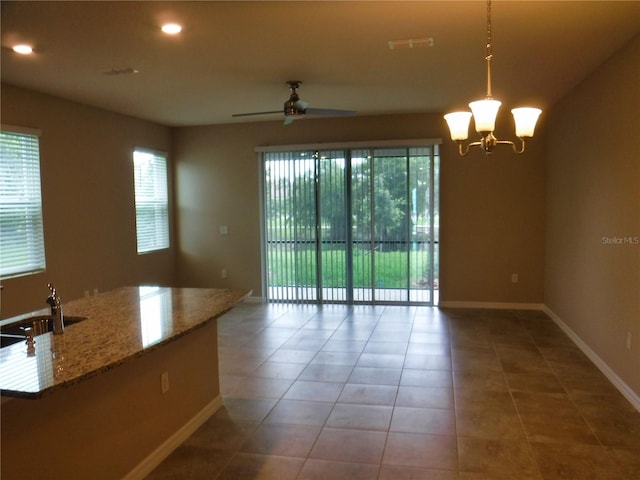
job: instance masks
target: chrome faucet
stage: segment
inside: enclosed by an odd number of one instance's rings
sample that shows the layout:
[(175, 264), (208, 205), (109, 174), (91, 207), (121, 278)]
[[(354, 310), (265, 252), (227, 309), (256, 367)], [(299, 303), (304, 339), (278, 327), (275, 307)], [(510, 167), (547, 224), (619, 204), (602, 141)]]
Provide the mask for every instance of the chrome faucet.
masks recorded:
[(46, 303), (50, 305), (51, 311), (51, 320), (53, 323), (53, 334), (60, 334), (64, 333), (64, 321), (63, 317), (61, 300), (59, 296), (57, 295), (56, 290), (50, 282), (48, 286), (50, 294), (47, 298)]

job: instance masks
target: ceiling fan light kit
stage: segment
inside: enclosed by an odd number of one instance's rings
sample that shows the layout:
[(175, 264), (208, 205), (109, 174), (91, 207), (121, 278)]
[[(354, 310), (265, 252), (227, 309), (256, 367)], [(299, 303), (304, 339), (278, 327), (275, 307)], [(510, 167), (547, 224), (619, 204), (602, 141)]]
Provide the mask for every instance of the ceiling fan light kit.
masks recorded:
[[(487, 94), (485, 99), (469, 103), (470, 111), (453, 112), (444, 116), (449, 128), (451, 137), (458, 145), (458, 152), (461, 157), (467, 155), (471, 147), (480, 146), (488, 156), (497, 145), (510, 145), (515, 153), (520, 154), (525, 151), (525, 139), (533, 137), (538, 118), (541, 113), (541, 109), (529, 107), (515, 108), (511, 110), (515, 123), (515, 133), (521, 143), (519, 149), (513, 141), (499, 140), (494, 136), (495, 122), (501, 102), (492, 98), (491, 90), (491, 65), (492, 55), (491, 32), (491, 0), (487, 0), (487, 53), (485, 58), (487, 63)], [(481, 136), (481, 140), (469, 143), (464, 147), (463, 142), (467, 140), (470, 120), (473, 115), (476, 130)]]
[(289, 125), (296, 119), (309, 115), (351, 116), (356, 114), (356, 111), (335, 109), (315, 108), (310, 108), (308, 102), (299, 99), (297, 90), (303, 82), (298, 80), (286, 81), (291, 93), (289, 99), (285, 101), (282, 110), (267, 111), (236, 114), (231, 115), (235, 117), (259, 115), (267, 114), (284, 113), (285, 119), (283, 124)]

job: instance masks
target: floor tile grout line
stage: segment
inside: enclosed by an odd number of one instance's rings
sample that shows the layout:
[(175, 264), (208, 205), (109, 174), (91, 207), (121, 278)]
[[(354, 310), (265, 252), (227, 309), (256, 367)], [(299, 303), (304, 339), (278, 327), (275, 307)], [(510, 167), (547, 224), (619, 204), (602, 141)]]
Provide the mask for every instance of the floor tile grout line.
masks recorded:
[[(556, 370), (546, 357), (545, 357), (541, 351), (540, 353), (549, 367), (553, 373), (555, 378), (562, 387), (565, 394), (567, 398), (575, 408), (583, 422), (586, 424), (589, 430), (597, 441), (599, 446), (603, 448), (606, 448), (600, 437), (594, 429), (591, 423), (586, 417), (575, 401), (574, 395), (568, 390), (567, 386), (558, 375)], [(536, 343), (536, 348), (540, 351), (538, 346)]]
[(501, 368), (505, 383), (507, 386), (509, 394), (515, 410), (527, 445), (527, 449), (534, 464), (537, 472), (540, 479), (543, 479), (542, 469), (540, 464), (536, 457), (535, 453), (526, 428), (519, 408), (513, 393), (514, 392), (508, 380), (505, 370), (494, 342), (492, 342), (496, 353), (496, 355), (501, 364)]
[(454, 366), (453, 363), (453, 339), (451, 333), (451, 323), (450, 319), (447, 319), (447, 328), (449, 332), (448, 339), (449, 337), (448, 350), (450, 361), (451, 388), (453, 399), (453, 417), (454, 429), (456, 452), (456, 477), (458, 478), (460, 474), (460, 450), (458, 430), (457, 399), (455, 392)]

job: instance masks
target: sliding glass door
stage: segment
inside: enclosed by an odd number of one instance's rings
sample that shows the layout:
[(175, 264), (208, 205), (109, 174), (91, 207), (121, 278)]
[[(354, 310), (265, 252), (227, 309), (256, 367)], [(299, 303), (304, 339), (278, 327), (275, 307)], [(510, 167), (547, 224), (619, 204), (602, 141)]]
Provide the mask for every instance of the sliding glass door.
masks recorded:
[(270, 151), (262, 154), (263, 175), (264, 263), (266, 294), (269, 301), (337, 303), (400, 303), (437, 304), (438, 240), (438, 197), (437, 193), (439, 166), (437, 145), (402, 147), (353, 148), (278, 152)]

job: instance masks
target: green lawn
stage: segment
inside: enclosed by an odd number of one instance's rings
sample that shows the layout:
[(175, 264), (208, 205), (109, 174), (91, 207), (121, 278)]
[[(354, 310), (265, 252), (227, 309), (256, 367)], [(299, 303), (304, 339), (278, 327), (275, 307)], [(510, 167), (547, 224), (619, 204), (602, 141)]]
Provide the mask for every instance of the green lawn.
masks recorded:
[[(423, 288), (427, 285), (429, 261), (427, 252), (409, 252), (409, 261), (411, 265), (411, 276), (407, 275), (408, 267), (407, 252), (396, 251), (384, 252), (374, 252), (373, 265), (375, 272), (375, 278), (372, 283), (372, 265), (371, 252), (355, 248), (353, 261), (354, 287), (358, 288), (374, 286), (388, 288), (405, 288), (419, 285)], [(314, 249), (299, 249), (293, 254), (289, 251), (283, 252), (275, 247), (268, 251), (269, 286), (316, 286), (316, 258)], [(322, 250), (322, 282), (324, 287), (346, 287), (345, 266), (346, 260), (344, 250)]]

